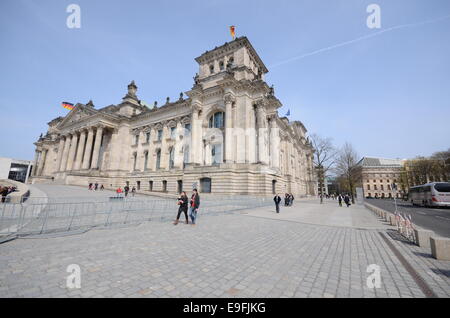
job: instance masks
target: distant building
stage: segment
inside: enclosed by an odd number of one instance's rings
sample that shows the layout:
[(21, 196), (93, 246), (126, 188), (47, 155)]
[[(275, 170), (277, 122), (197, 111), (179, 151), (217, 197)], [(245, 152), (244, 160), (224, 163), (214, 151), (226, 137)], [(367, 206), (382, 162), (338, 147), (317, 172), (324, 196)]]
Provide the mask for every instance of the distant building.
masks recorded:
[[(397, 159), (389, 159), (381, 158), (363, 157), (357, 164), (361, 169), (361, 182), (364, 194), (365, 197), (384, 198), (390, 198), (395, 197), (399, 198), (404, 194), (399, 185), (404, 161), (405, 160)], [(391, 188), (393, 184), (397, 185), (397, 191)]]
[(33, 161), (23, 160), (11, 159), (13, 158), (0, 157), (0, 179), (8, 179), (17, 181), (25, 183), (28, 181), (28, 178), (31, 174), (33, 165)]

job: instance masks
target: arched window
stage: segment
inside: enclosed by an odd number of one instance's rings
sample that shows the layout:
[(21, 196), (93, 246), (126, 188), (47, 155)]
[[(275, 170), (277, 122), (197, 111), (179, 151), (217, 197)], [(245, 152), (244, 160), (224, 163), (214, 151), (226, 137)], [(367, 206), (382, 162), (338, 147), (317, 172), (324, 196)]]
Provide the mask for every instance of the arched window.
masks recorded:
[(209, 66), (210, 74), (212, 74), (214, 73), (214, 65), (211, 65)]
[(224, 69), (224, 63), (222, 60), (219, 64), (219, 67), (222, 72)]
[(217, 112), (211, 116), (209, 120), (209, 128), (218, 128), (220, 129), (224, 127), (224, 112)]

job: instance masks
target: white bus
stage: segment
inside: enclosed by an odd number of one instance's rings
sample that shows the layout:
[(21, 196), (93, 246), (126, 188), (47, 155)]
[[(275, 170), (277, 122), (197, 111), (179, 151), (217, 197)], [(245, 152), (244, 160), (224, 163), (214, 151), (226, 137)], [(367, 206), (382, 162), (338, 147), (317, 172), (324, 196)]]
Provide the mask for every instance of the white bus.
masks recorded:
[(435, 182), (413, 187), (409, 189), (408, 199), (413, 205), (417, 205), (433, 207), (433, 206), (442, 207), (450, 207), (450, 183), (446, 182)]

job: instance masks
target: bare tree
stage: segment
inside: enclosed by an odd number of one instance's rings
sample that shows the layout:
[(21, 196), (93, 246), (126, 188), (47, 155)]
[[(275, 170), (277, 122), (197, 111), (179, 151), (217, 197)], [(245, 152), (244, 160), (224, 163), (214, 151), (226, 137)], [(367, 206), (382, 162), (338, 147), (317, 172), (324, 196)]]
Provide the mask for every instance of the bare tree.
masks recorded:
[(312, 134), (310, 137), (314, 150), (315, 150), (313, 160), (314, 165), (317, 175), (318, 179), (320, 199), (320, 203), (323, 203), (323, 188), (324, 184), (328, 171), (332, 168), (335, 163), (337, 152), (336, 148), (333, 146), (331, 138), (323, 138), (316, 134)]
[(352, 203), (355, 203), (354, 198), (355, 188), (356, 184), (360, 181), (361, 171), (360, 167), (357, 166), (358, 158), (358, 154), (350, 143), (345, 143), (339, 152), (336, 162), (335, 170), (338, 176), (340, 176), (343, 183), (343, 188), (347, 189), (351, 196)]

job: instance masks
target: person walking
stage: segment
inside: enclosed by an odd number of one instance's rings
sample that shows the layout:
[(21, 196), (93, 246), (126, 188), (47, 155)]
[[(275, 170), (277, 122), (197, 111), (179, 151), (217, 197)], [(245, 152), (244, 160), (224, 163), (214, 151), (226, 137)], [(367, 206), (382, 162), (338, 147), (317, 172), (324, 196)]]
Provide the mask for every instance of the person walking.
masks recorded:
[(133, 185), (132, 189), (131, 193), (132, 191), (132, 196), (134, 197), (136, 193), (136, 189)]
[(130, 190), (128, 185), (127, 184), (124, 188), (125, 192), (125, 197), (127, 197), (129, 190)]
[(343, 199), (341, 194), (339, 194), (338, 198), (339, 206), (342, 207), (342, 201)]
[(293, 205), (294, 197), (292, 193), (290, 195), (290, 206), (292, 206)]
[(186, 224), (189, 224), (188, 217), (188, 212), (187, 214), (188, 208), (188, 198), (186, 192), (183, 191), (178, 199), (177, 203), (179, 206), (178, 212), (174, 225), (176, 225), (178, 224), (181, 213), (182, 212), (184, 213), (186, 221)]
[(344, 198), (344, 201), (347, 207), (349, 207), (351, 205), (350, 202), (350, 198), (348, 194), (346, 194)]
[(193, 193), (190, 200), (190, 213), (191, 223), (194, 227), (195, 224), (199, 206), (200, 204), (200, 197), (199, 197), (197, 189), (193, 189)]
[(280, 211), (279, 205), (282, 199), (281, 198), (278, 194), (276, 194), (273, 200), (274, 200), (276, 209), (276, 213), (279, 213)]
[(117, 192), (117, 197), (121, 198), (122, 196), (122, 194), (123, 192), (121, 187), (119, 187), (118, 189), (117, 187), (116, 194)]
[(94, 187), (94, 191), (97, 191), (98, 189), (98, 183), (95, 183)]

